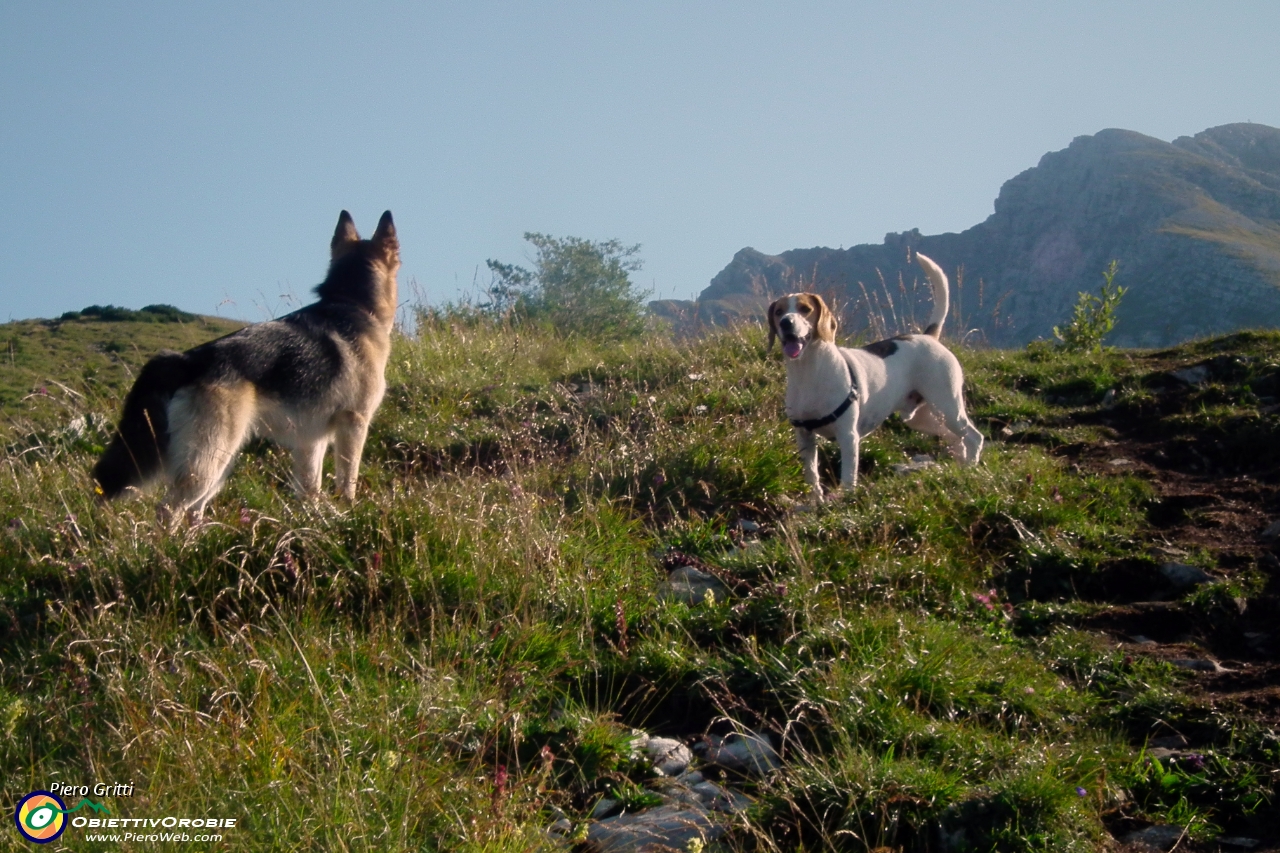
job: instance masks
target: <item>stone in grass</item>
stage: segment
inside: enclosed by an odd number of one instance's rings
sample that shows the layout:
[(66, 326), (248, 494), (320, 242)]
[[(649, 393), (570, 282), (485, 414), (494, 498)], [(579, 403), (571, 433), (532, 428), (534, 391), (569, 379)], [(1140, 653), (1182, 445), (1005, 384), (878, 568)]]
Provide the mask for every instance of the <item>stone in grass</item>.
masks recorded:
[(745, 733), (732, 733), (721, 739), (712, 735), (706, 742), (705, 760), (727, 770), (747, 775), (762, 776), (781, 767), (781, 760), (766, 735), (751, 732)]
[(1171, 850), (1186, 835), (1186, 830), (1181, 827), (1157, 824), (1129, 834), (1123, 839), (1126, 843), (1143, 845), (1163, 851)]
[(907, 463), (896, 463), (891, 465), (891, 469), (897, 474), (901, 475), (905, 475), (937, 467), (937, 464), (931, 456), (926, 454), (919, 454), (912, 457), (911, 462)]
[(715, 822), (704, 808), (682, 803), (665, 805), (637, 814), (625, 814), (599, 821), (588, 828), (587, 841), (597, 853), (628, 853), (645, 849), (660, 850), (666, 849), (687, 850), (693, 841), (705, 842), (717, 840), (724, 835), (725, 830)]
[(1204, 766), (1205, 756), (1186, 749), (1152, 746), (1146, 750), (1146, 755), (1162, 762), (1184, 762), (1190, 766), (1198, 768)]
[(707, 602), (709, 592), (713, 600), (723, 601), (730, 597), (730, 590), (719, 578), (689, 566), (682, 566), (671, 572), (666, 580), (659, 584), (658, 593), (660, 598), (676, 600), (691, 606)]
[(609, 798), (601, 798), (596, 804), (593, 809), (590, 816), (593, 819), (599, 819), (608, 817), (616, 813), (621, 807), (621, 801)]
[(1169, 662), (1174, 666), (1180, 668), (1198, 672), (1222, 673), (1231, 671), (1216, 661), (1205, 659), (1174, 659)]
[(733, 814), (745, 811), (751, 804), (752, 800), (745, 795), (711, 782), (702, 782), (693, 786), (692, 790), (698, 795), (706, 806), (713, 811)]
[(1212, 582), (1214, 578), (1198, 567), (1180, 563), (1170, 562), (1161, 566), (1159, 570), (1161, 575), (1176, 587), (1180, 589), (1184, 589)]
[(1170, 372), (1171, 376), (1189, 385), (1197, 386), (1202, 384), (1208, 380), (1210, 373), (1209, 368), (1202, 364), (1176, 370)]
[(685, 772), (693, 757), (692, 752), (688, 746), (676, 739), (659, 737), (651, 737), (648, 741), (646, 749), (649, 758), (655, 770), (666, 776), (677, 776)]
[(693, 787), (677, 779), (669, 777), (660, 777), (649, 784), (649, 788), (663, 799), (661, 805), (674, 805), (681, 804), (701, 808), (706, 805), (700, 795), (695, 791)]

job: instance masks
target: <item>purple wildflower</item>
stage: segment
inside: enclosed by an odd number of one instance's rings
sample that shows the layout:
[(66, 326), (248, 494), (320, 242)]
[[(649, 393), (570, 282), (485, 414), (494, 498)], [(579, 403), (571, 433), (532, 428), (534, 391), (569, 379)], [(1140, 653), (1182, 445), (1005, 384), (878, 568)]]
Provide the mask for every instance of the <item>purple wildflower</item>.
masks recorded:
[(509, 780), (509, 775), (505, 765), (498, 765), (495, 770), (494, 779), (494, 798), (495, 802), (501, 798), (505, 797)]

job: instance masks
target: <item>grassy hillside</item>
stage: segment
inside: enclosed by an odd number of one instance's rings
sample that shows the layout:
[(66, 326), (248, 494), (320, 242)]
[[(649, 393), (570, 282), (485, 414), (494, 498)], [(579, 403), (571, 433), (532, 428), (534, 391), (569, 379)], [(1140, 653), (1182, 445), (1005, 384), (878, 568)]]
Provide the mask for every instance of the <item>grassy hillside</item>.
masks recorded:
[[(67, 413), (84, 408), (84, 399), (93, 400), (92, 408), (107, 412), (113, 400), (124, 397), (139, 366), (162, 348), (183, 350), (233, 331), (244, 324), (223, 319), (180, 314), (162, 315), (152, 312), (153, 320), (99, 320), (100, 313), (70, 312), (61, 320), (27, 320), (0, 325), (0, 412), (9, 424), (17, 419), (57, 425)], [(144, 312), (126, 312), (145, 316)]]
[[(1096, 850), (1154, 822), (1188, 829), (1179, 849), (1210, 849), (1221, 832), (1275, 844), (1280, 673), (1274, 661), (1280, 560), (1260, 531), (1280, 515), (1280, 333), (1248, 334), (1162, 352), (963, 351), (973, 416), (990, 439), (982, 467), (893, 468), (937, 446), (893, 423), (864, 443), (863, 486), (820, 511), (806, 511), (791, 433), (781, 416), (782, 368), (756, 328), (700, 339), (603, 346), (461, 317), (423, 316), (417, 337), (397, 339), (356, 505), (301, 506), (288, 492), (286, 455), (264, 442), (251, 445), (204, 525), (170, 534), (155, 522), (154, 500), (97, 506), (87, 476), (103, 420), (65, 430), (74, 415), (115, 415), (124, 384), (80, 383), (98, 355), (89, 347), (48, 367), (49, 376), (86, 395), (5, 404), (9, 422), (0, 480), (0, 806), (52, 783), (134, 783), (133, 797), (106, 798), (115, 815), (237, 817), (215, 849), (513, 851), (566, 849), (585, 836), (590, 811), (605, 794), (637, 810), (668, 789), (634, 747), (635, 729), (700, 742), (734, 731), (762, 732), (781, 753), (782, 769), (763, 777), (723, 776), (752, 806), (722, 819), (721, 850)], [(690, 564), (720, 578), (723, 592), (686, 603), (660, 594), (670, 569)], [(1211, 581), (1181, 590), (1160, 572), (1171, 561), (1207, 570)], [(25, 348), (56, 332), (6, 326)], [(73, 828), (65, 849), (99, 849)], [(1170, 372), (1199, 364), (1190, 384)]]

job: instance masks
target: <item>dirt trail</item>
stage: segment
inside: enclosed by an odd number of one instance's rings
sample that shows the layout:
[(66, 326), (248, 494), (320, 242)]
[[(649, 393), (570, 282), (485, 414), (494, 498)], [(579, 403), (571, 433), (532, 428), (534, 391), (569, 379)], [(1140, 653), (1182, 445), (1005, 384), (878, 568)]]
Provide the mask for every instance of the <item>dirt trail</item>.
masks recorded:
[[(1152, 419), (1129, 418), (1105, 410), (1083, 414), (1073, 420), (1102, 427), (1108, 437), (1104, 441), (1064, 446), (1055, 451), (1085, 472), (1127, 472), (1149, 481), (1158, 497), (1147, 513), (1152, 532), (1150, 553), (1161, 563), (1205, 566), (1222, 593), (1187, 602), (1187, 591), (1164, 577), (1118, 572), (1105, 608), (1087, 619), (1083, 627), (1099, 631), (1127, 655), (1155, 657), (1187, 670), (1190, 695), (1216, 713), (1248, 719), (1273, 730), (1280, 729), (1280, 536), (1270, 529), (1280, 518), (1280, 479), (1275, 471), (1252, 471), (1237, 461), (1224, 464), (1213, 442), (1197, 438), (1174, 445), (1156, 431)], [(1272, 804), (1228, 836), (1245, 834), (1257, 842), (1252, 853), (1280, 851), (1280, 804)], [(1168, 729), (1153, 733), (1148, 747), (1186, 752), (1209, 751), (1203, 732)], [(1130, 819), (1122, 808), (1108, 827), (1118, 839), (1145, 824)], [(1229, 844), (1189, 844), (1184, 840), (1178, 849), (1194, 851), (1234, 850)], [(1142, 846), (1122, 845), (1120, 850), (1145, 850)], [(1233, 595), (1227, 590), (1234, 584), (1243, 595)]]
[(1175, 469), (1167, 457), (1165, 442), (1146, 441), (1126, 434), (1136, 425), (1112, 421), (1113, 440), (1064, 448), (1063, 453), (1084, 470), (1131, 473), (1151, 482), (1159, 498), (1148, 516), (1156, 534), (1152, 553), (1171, 563), (1181, 563), (1207, 552), (1216, 564), (1209, 572), (1216, 580), (1243, 581), (1251, 574), (1265, 578), (1261, 592), (1242, 598), (1223, 597), (1211, 605), (1193, 608), (1178, 600), (1185, 594), (1163, 578), (1146, 587), (1150, 594), (1118, 603), (1092, 618), (1088, 626), (1102, 631), (1128, 650), (1176, 662), (1193, 673), (1195, 687), (1213, 707), (1244, 714), (1268, 726), (1280, 726), (1280, 664), (1276, 660), (1280, 645), (1280, 536), (1263, 536), (1265, 530), (1280, 517), (1280, 486), (1243, 474), (1216, 473), (1211, 463), (1198, 463), (1199, 473)]

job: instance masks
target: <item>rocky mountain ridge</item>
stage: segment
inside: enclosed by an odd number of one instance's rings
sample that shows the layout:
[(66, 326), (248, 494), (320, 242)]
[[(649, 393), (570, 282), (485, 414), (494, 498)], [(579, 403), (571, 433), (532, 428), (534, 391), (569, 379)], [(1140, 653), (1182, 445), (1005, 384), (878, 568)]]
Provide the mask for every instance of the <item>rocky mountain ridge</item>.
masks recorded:
[(862, 244), (845, 249), (809, 248), (769, 255), (745, 247), (694, 301), (667, 300), (651, 304), (656, 313), (678, 320), (719, 324), (762, 317), (768, 301), (782, 293), (808, 288), (832, 297), (843, 309), (846, 333), (871, 335), (902, 330), (927, 313), (927, 289), (907, 250), (919, 249), (937, 260), (952, 278), (950, 336), (972, 335), (995, 345), (1016, 345), (1052, 335), (1052, 327), (1067, 320), (1080, 291), (1097, 292), (1110, 259), (1120, 261), (1116, 283), (1129, 288), (1118, 313), (1119, 321), (1109, 343), (1124, 346), (1163, 346), (1192, 338), (1240, 329), (1280, 326), (1280, 130), (1259, 124), (1230, 124), (1166, 142), (1131, 131), (1112, 129), (1079, 138), (1003, 184), (989, 218), (963, 232), (923, 236), (918, 230), (888, 234), (882, 244)]

